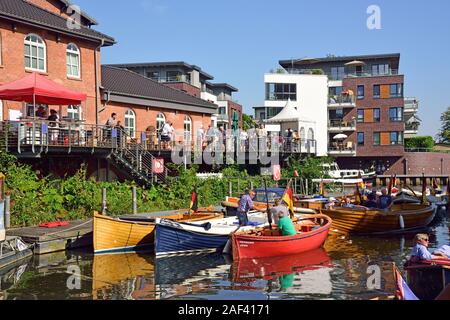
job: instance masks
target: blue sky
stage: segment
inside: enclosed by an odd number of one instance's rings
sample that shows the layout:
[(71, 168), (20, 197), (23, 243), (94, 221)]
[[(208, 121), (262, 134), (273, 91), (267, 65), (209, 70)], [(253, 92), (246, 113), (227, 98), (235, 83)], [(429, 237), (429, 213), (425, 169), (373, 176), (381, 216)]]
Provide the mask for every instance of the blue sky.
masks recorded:
[[(342, 1), (322, 0), (309, 1), (295, 0), (264, 1), (260, 0), (189, 0), (136, 0), (122, 1), (100, 0), (73, 0), (100, 22), (96, 29), (116, 38), (118, 45), (102, 50), (102, 63), (146, 62), (161, 61), (184, 61), (197, 65), (214, 76), (216, 82), (227, 82), (240, 89), (235, 98), (244, 105), (246, 113), (252, 113), (252, 107), (263, 104), (264, 98), (263, 74), (276, 67), (278, 60), (307, 57), (322, 57), (328, 54), (343, 55), (353, 55), (379, 53), (402, 53), (400, 71), (405, 74), (405, 95), (416, 96), (421, 102), (420, 116), (423, 122), (420, 134), (435, 135), (440, 125), (440, 115), (450, 104), (450, 0), (421, 1), (349, 0)], [(381, 9), (382, 30), (369, 30), (366, 25), (368, 16), (366, 12), (369, 5), (378, 5)]]

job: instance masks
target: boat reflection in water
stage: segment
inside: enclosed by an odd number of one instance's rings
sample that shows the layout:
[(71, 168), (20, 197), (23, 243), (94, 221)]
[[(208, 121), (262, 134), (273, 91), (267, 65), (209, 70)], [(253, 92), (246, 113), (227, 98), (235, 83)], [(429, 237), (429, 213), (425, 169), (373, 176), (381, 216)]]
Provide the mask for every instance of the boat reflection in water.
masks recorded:
[(233, 264), (232, 273), (233, 290), (252, 291), (261, 291), (264, 287), (268, 287), (268, 293), (276, 290), (291, 295), (299, 295), (303, 294), (314, 295), (330, 295), (332, 291), (332, 281), (330, 273), (332, 269), (331, 259), (323, 248), (305, 253), (288, 256), (253, 259), (243, 259)]

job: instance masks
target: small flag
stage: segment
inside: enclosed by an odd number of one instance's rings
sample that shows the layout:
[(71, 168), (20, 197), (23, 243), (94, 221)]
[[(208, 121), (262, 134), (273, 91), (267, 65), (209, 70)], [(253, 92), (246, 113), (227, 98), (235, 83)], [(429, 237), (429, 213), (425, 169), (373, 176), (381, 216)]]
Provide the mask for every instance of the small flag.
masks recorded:
[(322, 180), (320, 183), (320, 196), (324, 197), (325, 195), (325, 190), (324, 183)]
[(297, 177), (299, 177), (299, 174), (297, 170), (294, 171), (294, 176)]
[(357, 205), (361, 205), (362, 201), (361, 200), (360, 185), (358, 182), (356, 185), (355, 200), (355, 204)]
[(273, 171), (273, 180), (276, 181), (280, 181), (281, 179), (281, 166), (279, 165), (274, 165), (272, 169)]
[(397, 176), (395, 175), (393, 176), (391, 176), (390, 184), (389, 185), (388, 192), (389, 196), (392, 195), (393, 192), (396, 186), (397, 182)]
[(396, 293), (396, 297), (398, 300), (411, 301), (417, 301), (419, 300), (407, 284), (403, 278), (398, 268), (395, 268), (396, 286), (397, 288)]
[(290, 181), (283, 197), (282, 196), (282, 200), (288, 207), (290, 212), (291, 218), (294, 218), (294, 213), (295, 215), (294, 208), (293, 195), (293, 191), (291, 187), (291, 181)]
[(433, 196), (436, 196), (438, 188), (439, 190), (440, 188), (440, 187), (438, 183), (436, 178), (433, 178), (433, 182), (432, 193)]
[(191, 199), (190, 210), (192, 212), (196, 213), (198, 210), (198, 195), (195, 189), (192, 193)]

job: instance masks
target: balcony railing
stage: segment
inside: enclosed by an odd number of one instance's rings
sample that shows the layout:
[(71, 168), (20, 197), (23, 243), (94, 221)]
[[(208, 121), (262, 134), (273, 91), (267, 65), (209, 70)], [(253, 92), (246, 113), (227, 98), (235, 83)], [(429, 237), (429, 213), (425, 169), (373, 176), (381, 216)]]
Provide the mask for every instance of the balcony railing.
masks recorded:
[(328, 148), (329, 154), (338, 155), (356, 155), (356, 145), (352, 142), (342, 143), (338, 142), (334, 142), (330, 144)]
[(190, 78), (185, 75), (180, 75), (176, 76), (166, 77), (162, 77), (152, 78), (152, 79), (160, 83), (171, 83), (182, 82), (190, 84), (191, 83)]
[(346, 78), (363, 77), (372, 77), (389, 76), (398, 75), (400, 74), (398, 69), (391, 69), (385, 72), (381, 73), (368, 68), (360, 71), (352, 71), (346, 70), (345, 72), (337, 74), (333, 73), (326, 73), (321, 69), (305, 69), (289, 68), (287, 69), (283, 69), (271, 70), (269, 74), (296, 74), (323, 75), (327, 75), (330, 80), (342, 80)]
[(356, 105), (356, 99), (354, 95), (330, 95), (328, 101), (329, 105)]
[(328, 128), (331, 130), (343, 131), (348, 130), (356, 130), (356, 124), (357, 124), (356, 120), (346, 121), (345, 121), (341, 119), (332, 119), (334, 120), (330, 120), (328, 124)]

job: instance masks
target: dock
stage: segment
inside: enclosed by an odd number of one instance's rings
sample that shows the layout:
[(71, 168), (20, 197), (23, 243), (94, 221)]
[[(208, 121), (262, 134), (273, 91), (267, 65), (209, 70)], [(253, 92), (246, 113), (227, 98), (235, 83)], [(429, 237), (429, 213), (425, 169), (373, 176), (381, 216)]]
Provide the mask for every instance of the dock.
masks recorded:
[(34, 245), (34, 254), (41, 255), (61, 251), (92, 246), (92, 220), (80, 220), (76, 221), (72, 221), (68, 226), (50, 229), (37, 227), (31, 227), (12, 229), (7, 230), (7, 236), (14, 237), (21, 237), (26, 243)]

